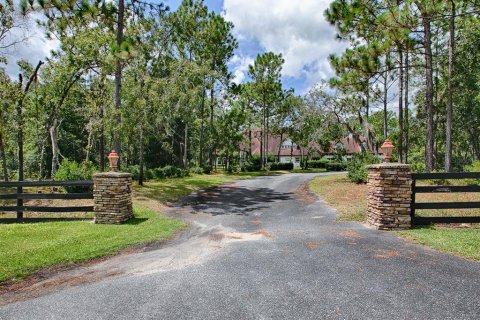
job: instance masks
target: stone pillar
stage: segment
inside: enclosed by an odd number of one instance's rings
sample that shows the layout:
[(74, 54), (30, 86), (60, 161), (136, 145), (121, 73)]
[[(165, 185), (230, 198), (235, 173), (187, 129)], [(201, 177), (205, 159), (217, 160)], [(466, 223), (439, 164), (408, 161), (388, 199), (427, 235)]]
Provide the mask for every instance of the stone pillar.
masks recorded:
[(385, 163), (368, 166), (368, 202), (367, 223), (374, 228), (382, 230), (396, 230), (407, 229), (411, 227), (411, 219), (410, 215), (411, 209), (412, 181), (411, 176), (410, 166), (406, 164), (392, 163)]
[(95, 218), (94, 222), (98, 224), (120, 224), (128, 220), (133, 217), (132, 200), (132, 175), (128, 173), (110, 172), (93, 174), (94, 188), (93, 194), (94, 196), (94, 204)]

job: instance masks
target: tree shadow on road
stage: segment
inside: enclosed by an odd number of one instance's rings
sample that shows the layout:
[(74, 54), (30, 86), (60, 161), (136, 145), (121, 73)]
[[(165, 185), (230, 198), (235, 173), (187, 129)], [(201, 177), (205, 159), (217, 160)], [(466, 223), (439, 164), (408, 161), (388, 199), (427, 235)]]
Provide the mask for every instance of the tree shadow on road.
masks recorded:
[(173, 206), (182, 208), (191, 207), (193, 214), (198, 213), (209, 214), (214, 216), (221, 215), (241, 215), (248, 216), (251, 211), (268, 208), (270, 203), (278, 201), (293, 200), (293, 194), (277, 192), (268, 188), (254, 188), (223, 186), (218, 187), (214, 187), (203, 190), (184, 198)]

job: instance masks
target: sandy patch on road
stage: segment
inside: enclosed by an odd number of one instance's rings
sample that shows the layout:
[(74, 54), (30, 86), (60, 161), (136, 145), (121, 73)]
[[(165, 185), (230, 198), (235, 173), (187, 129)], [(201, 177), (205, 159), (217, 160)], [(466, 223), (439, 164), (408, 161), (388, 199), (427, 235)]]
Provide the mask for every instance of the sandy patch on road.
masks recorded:
[(314, 250), (317, 249), (320, 245), (320, 243), (318, 242), (309, 242), (304, 245), (310, 250)]

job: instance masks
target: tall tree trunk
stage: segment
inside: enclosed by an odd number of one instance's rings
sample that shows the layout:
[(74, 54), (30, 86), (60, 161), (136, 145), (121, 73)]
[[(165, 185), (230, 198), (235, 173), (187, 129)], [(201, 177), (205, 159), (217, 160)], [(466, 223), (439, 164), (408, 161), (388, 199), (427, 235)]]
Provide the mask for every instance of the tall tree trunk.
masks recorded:
[(184, 139), (184, 152), (183, 159), (184, 169), (188, 169), (188, 124), (185, 124)]
[(8, 182), (8, 171), (6, 158), (4, 142), (1, 128), (0, 130), (0, 155), (2, 163), (2, 167), (3, 179), (5, 182)]
[(87, 141), (86, 151), (85, 162), (88, 162), (90, 158), (90, 153), (92, 148), (93, 140), (93, 136), (94, 130), (92, 125), (91, 131), (90, 129), (89, 131)]
[(265, 90), (264, 88), (263, 96), (262, 121), (262, 127), (263, 125), (262, 132), (262, 146), (263, 146), (262, 150), (261, 165), (261, 170), (265, 169), (266, 162), (265, 160), (267, 156), (266, 155), (266, 138), (265, 140), (266, 134), (266, 95)]
[[(18, 129), (17, 134), (18, 156), (18, 181), (24, 181), (24, 156), (23, 129), (23, 117), (22, 113), (23, 109), (23, 102), (25, 97), (28, 92), (33, 81), (36, 80), (38, 72), (43, 62), (39, 61), (34, 71), (30, 77), (24, 88), (23, 87), (23, 77), (20, 73), (19, 78), (19, 91), (22, 92), (22, 95), (17, 102), (16, 107), (17, 123)], [(18, 198), (17, 202), (17, 206), (23, 206), (23, 200)], [(22, 218), (24, 213), (20, 211), (17, 214), (17, 218)], [(18, 193), (22, 193), (22, 187), (18, 187), (17, 190)]]
[(421, 11), (424, 31), (424, 38), (425, 62), (425, 75), (426, 83), (425, 106), (427, 119), (426, 120), (427, 125), (426, 128), (426, 136), (425, 157), (426, 171), (431, 172), (434, 166), (433, 162), (434, 152), (434, 121), (433, 98), (434, 91), (433, 76), (433, 68), (431, 40), (431, 19), (430, 15), (424, 7)]
[[(24, 181), (24, 153), (23, 149), (24, 145), (23, 140), (23, 117), (22, 113), (23, 105), (23, 97), (21, 97), (16, 106), (17, 123), (18, 129), (17, 134), (18, 156), (18, 181)], [(23, 82), (23, 78), (21, 74), (19, 77), (19, 84), (20, 90), (22, 90)], [(23, 211), (19, 210), (17, 213), (17, 219), (23, 219)], [(23, 199), (17, 199), (17, 206), (23, 206)], [(17, 189), (17, 194), (21, 194), (23, 192), (23, 188), (20, 185)]]
[(373, 151), (370, 128), (369, 120), (370, 108), (370, 94), (369, 81), (368, 79), (366, 83), (365, 100), (365, 112), (366, 118), (365, 116), (364, 124), (366, 136), (367, 148), (370, 152)]
[(121, 99), (122, 77), (122, 64), (121, 59), (119, 56), (123, 40), (124, 26), (124, 0), (118, 0), (118, 14), (116, 39), (117, 49), (118, 50), (116, 59), (115, 80), (115, 114), (116, 121), (114, 133), (114, 146), (116, 151), (120, 157), (118, 164), (120, 169), (121, 157)]
[(266, 113), (266, 125), (265, 132), (266, 130), (265, 141), (265, 152), (266, 164), (268, 163), (269, 151), (269, 108), (267, 108)]
[(260, 152), (261, 168), (263, 171), (264, 167), (264, 141), (263, 134), (264, 136), (263, 129), (264, 128), (262, 128), (259, 133), (260, 133)]
[(283, 132), (281, 132), (280, 137), (280, 143), (278, 148), (278, 152), (277, 161), (280, 162), (280, 158), (281, 152), (283, 141)]
[(449, 41), (448, 64), (448, 95), (447, 99), (446, 122), (446, 138), (445, 161), (445, 171), (450, 173), (452, 162), (452, 137), (453, 115), (453, 102), (452, 98), (453, 94), (453, 84), (452, 84), (454, 72), (454, 60), (455, 38), (455, 18), (456, 12), (455, 1), (451, 0), (451, 9), (449, 31)]
[(213, 161), (215, 149), (214, 124), (214, 80), (212, 76), (212, 87), (210, 93), (210, 141), (209, 164), (212, 168), (213, 166)]
[(42, 144), (40, 153), (39, 168), (39, 180), (42, 180), (44, 177), (44, 162), (46, 149), (46, 145), (48, 140), (48, 136), (44, 139), (42, 139)]
[(383, 95), (383, 136), (385, 141), (388, 137), (388, 111), (387, 109), (388, 105), (387, 101), (388, 97), (388, 70), (384, 72)]
[(251, 158), (252, 154), (252, 125), (250, 121), (249, 136), (249, 155)]
[(105, 171), (105, 165), (106, 167), (105, 160), (106, 155), (105, 146), (105, 135), (104, 114), (104, 106), (103, 103), (100, 109), (100, 118), (101, 124), (100, 128), (99, 147), (99, 162), (102, 172)]
[(404, 94), (405, 100), (404, 98), (405, 109), (404, 134), (405, 136), (404, 141), (405, 141), (404, 148), (405, 158), (404, 156), (405, 163), (408, 163), (409, 140), (409, 52), (408, 47), (405, 54), (405, 75)]
[(206, 97), (205, 90), (206, 92), (205, 83), (205, 78), (204, 76), (203, 82), (202, 93), (202, 97), (200, 113), (201, 121), (200, 130), (199, 151), (199, 166), (203, 168), (204, 162), (203, 164), (204, 134), (204, 117), (205, 101)]
[(51, 177), (54, 177), (57, 170), (60, 164), (59, 158), (58, 137), (58, 132), (59, 124), (57, 119), (54, 119), (52, 125), (49, 129), (51, 141), (52, 151)]
[(404, 131), (403, 124), (403, 116), (404, 118), (403, 111), (403, 89), (404, 81), (403, 77), (404, 73), (403, 62), (403, 50), (401, 45), (397, 45), (399, 57), (398, 56), (399, 66), (399, 77), (398, 84), (399, 88), (398, 105), (399, 114), (398, 115), (399, 127), (397, 147), (398, 155), (398, 159), (400, 163), (404, 163), (403, 154), (403, 129)]
[(139, 127), (139, 144), (140, 142), (139, 151), (139, 173), (138, 184), (143, 187), (144, 175), (144, 134), (143, 121), (141, 121)]

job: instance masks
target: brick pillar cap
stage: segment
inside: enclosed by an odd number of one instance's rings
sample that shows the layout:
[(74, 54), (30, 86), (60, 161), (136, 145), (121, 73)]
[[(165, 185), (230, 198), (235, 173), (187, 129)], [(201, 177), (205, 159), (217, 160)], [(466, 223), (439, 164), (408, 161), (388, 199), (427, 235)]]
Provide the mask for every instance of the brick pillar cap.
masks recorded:
[(379, 164), (375, 164), (367, 166), (367, 169), (410, 169), (410, 165), (406, 164), (398, 163), (383, 163)]
[(93, 178), (124, 178), (133, 177), (133, 175), (129, 173), (117, 172), (116, 172), (110, 171), (112, 172), (98, 173), (93, 174)]

